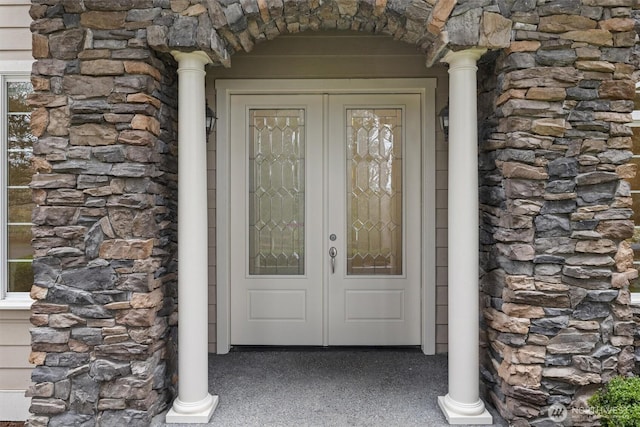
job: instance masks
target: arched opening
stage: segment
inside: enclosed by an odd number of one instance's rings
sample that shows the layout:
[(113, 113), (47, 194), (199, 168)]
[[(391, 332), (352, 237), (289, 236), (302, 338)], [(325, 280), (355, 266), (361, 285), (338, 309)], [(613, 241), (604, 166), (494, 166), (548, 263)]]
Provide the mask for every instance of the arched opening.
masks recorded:
[[(386, 36), (349, 31), (308, 31), (300, 34), (280, 36), (272, 41), (259, 45), (250, 53), (239, 53), (233, 56), (233, 66), (229, 68), (208, 66), (206, 79), (208, 105), (214, 107), (223, 100), (224, 92), (216, 91), (215, 87), (231, 80), (241, 87), (243, 81), (255, 83), (259, 87), (284, 79), (293, 80), (298, 90), (288, 89), (288, 93), (330, 92), (317, 87), (319, 80), (325, 80), (327, 88), (333, 82), (343, 79), (366, 79), (372, 82), (369, 90), (375, 90), (376, 85), (386, 93), (407, 91), (405, 87), (381, 87), (389, 79), (428, 79), (436, 88), (428, 102), (434, 106), (429, 108), (429, 127), (420, 125), (422, 132), (429, 135), (429, 171), (423, 171), (423, 176), (428, 177), (430, 200), (424, 214), (432, 219), (425, 250), (422, 264), (432, 266), (424, 274), (419, 286), (429, 286), (428, 297), (422, 302), (430, 307), (422, 316), (429, 325), (420, 324), (424, 336), (419, 342), (426, 353), (446, 352), (447, 328), (446, 286), (447, 146), (442, 129), (435, 125), (437, 112), (445, 107), (447, 100), (448, 76), (443, 64), (428, 68), (424, 64), (424, 55), (414, 47)], [(216, 301), (210, 301), (209, 320), (209, 336), (217, 338), (209, 342), (209, 351), (227, 353), (229, 345), (227, 320), (220, 321), (221, 313), (225, 313), (225, 293), (216, 288), (216, 276), (224, 266), (224, 255), (228, 250), (216, 248), (217, 259), (210, 258), (209, 295), (217, 295)], [(208, 149), (210, 159), (208, 172), (210, 177), (217, 176), (213, 181), (218, 185), (227, 181), (216, 170), (216, 139), (223, 142), (227, 136), (210, 135)], [(225, 207), (216, 206), (214, 199), (209, 200), (209, 236), (216, 236), (216, 212), (222, 212)], [(218, 114), (220, 122), (228, 121), (229, 110), (222, 115)], [(220, 193), (220, 189), (209, 188), (210, 196)], [(217, 130), (229, 129), (224, 123), (220, 123)], [(210, 240), (209, 247), (214, 250), (216, 243)], [(250, 94), (251, 90), (248, 85), (242, 92)], [(314, 90), (307, 81), (317, 85)], [(441, 272), (436, 279), (436, 270)], [(264, 84), (254, 82), (261, 79)], [(357, 89), (361, 94), (365, 89)]]
[[(440, 294), (441, 301), (464, 294), (463, 302), (455, 305), (456, 313), (447, 313), (448, 320), (470, 316), (470, 321), (457, 322), (453, 333), (441, 324), (441, 344), (445, 343), (442, 335), (447, 333), (449, 338), (455, 337), (455, 370), (450, 370), (449, 393), (439, 404), (451, 422), (485, 422), (491, 418), (478, 398), (477, 320), (479, 316), (474, 314), (479, 310), (477, 300), (477, 277), (478, 251), (477, 202), (475, 194), (477, 190), (477, 166), (476, 103), (476, 62), (486, 49), (471, 49), (460, 52), (449, 52), (453, 45), (458, 48), (481, 45), (489, 47), (505, 47), (510, 39), (511, 21), (496, 13), (479, 8), (462, 8), (452, 16), (456, 3), (439, 1), (432, 5), (417, 1), (388, 2), (383, 0), (374, 4), (366, 1), (317, 3), (266, 1), (231, 3), (208, 2), (204, 5), (172, 4), (173, 20), (157, 22), (147, 29), (149, 45), (156, 50), (172, 53), (179, 61), (178, 72), (201, 74), (208, 63), (229, 68), (233, 61), (232, 54), (238, 52), (237, 57), (241, 65), (236, 69), (218, 70), (220, 78), (224, 75), (239, 77), (256, 76), (266, 81), (275, 80), (274, 76), (287, 76), (290, 83), (285, 83), (299, 88), (312, 75), (333, 81), (341, 75), (348, 79), (359, 73), (363, 81), (369, 83), (383, 75), (396, 77), (403, 73), (423, 75), (424, 70), (441, 59), (451, 64), (450, 73), (455, 70), (460, 87), (448, 93), (456, 95), (451, 114), (454, 128), (450, 138), (451, 146), (465, 154), (464, 169), (456, 169), (455, 175), (451, 170), (441, 170), (441, 177), (446, 175), (449, 182), (454, 174), (457, 187), (464, 191), (447, 191), (444, 187), (439, 196), (445, 200), (454, 194), (456, 214), (452, 216), (450, 208), (439, 210), (447, 212), (447, 221), (451, 226), (451, 218), (455, 218), (454, 229), (464, 230), (456, 233), (446, 232), (449, 236), (446, 250), (438, 251), (436, 221), (437, 199), (436, 195), (437, 155), (425, 156), (408, 153), (408, 160), (421, 156), (422, 165), (417, 167), (417, 179), (407, 179), (403, 170), (403, 180), (414, 186), (415, 197), (403, 192), (402, 213), (395, 216), (404, 218), (408, 215), (417, 215), (418, 219), (411, 227), (403, 227), (401, 232), (403, 245), (411, 238), (416, 242), (413, 247), (403, 246), (403, 251), (413, 254), (420, 252), (411, 265), (403, 257), (401, 273), (393, 277), (409, 277), (409, 271), (413, 270), (417, 280), (409, 280), (417, 290), (411, 297), (406, 293), (407, 289), (391, 289), (389, 285), (384, 289), (367, 289), (360, 295), (366, 295), (373, 304), (357, 304), (351, 306), (366, 307), (366, 310), (350, 310), (347, 294), (356, 295), (344, 288), (342, 301), (336, 305), (338, 316), (345, 319), (370, 320), (392, 323), (393, 319), (404, 321), (411, 317), (417, 318), (416, 325), (417, 337), (412, 343), (421, 343), (428, 352), (434, 352), (436, 344), (436, 278), (438, 257), (443, 265), (453, 252), (462, 265), (469, 266), (467, 270), (459, 269), (446, 273), (451, 281), (452, 273), (456, 284), (455, 289), (449, 288), (447, 298)], [(216, 301), (215, 310), (217, 320), (231, 318), (233, 301), (240, 301), (223, 293), (229, 288), (230, 278), (234, 270), (234, 262), (240, 266), (235, 275), (242, 278), (251, 276), (246, 261), (247, 253), (257, 252), (253, 249), (262, 245), (261, 237), (253, 237), (254, 243), (258, 242), (257, 246), (251, 247), (252, 238), (247, 235), (247, 224), (241, 222), (234, 231), (233, 223), (244, 216), (251, 217), (251, 212), (246, 210), (246, 204), (252, 204), (239, 192), (230, 187), (226, 191), (214, 190), (191, 197), (212, 198), (215, 193), (215, 209), (208, 214), (216, 214), (217, 229), (209, 232), (216, 236), (216, 247), (212, 248), (202, 236), (194, 237), (202, 253), (214, 248), (215, 256), (208, 256), (215, 264), (215, 268), (209, 268), (216, 274)], [(254, 292), (247, 288), (243, 291), (246, 302), (240, 304), (246, 312), (241, 312), (240, 317), (250, 321), (257, 320), (276, 321), (289, 320), (307, 322), (307, 307), (311, 307), (306, 298), (309, 290), (275, 289), (276, 293)], [(231, 182), (237, 182), (227, 177), (227, 170), (240, 170), (240, 174), (245, 177), (251, 174), (226, 161), (233, 158), (233, 151), (239, 146), (245, 146), (247, 135), (247, 122), (234, 122), (231, 114), (225, 118), (227, 108), (232, 104), (231, 97), (224, 98), (222, 104), (219, 95), (215, 102), (222, 118), (218, 131), (227, 141), (226, 147), (231, 147), (232, 155), (228, 157), (226, 152), (209, 153), (209, 159), (216, 159), (216, 181), (222, 177)], [(435, 143), (435, 90), (427, 98), (418, 96), (416, 109), (418, 119), (415, 128), (423, 140), (428, 139), (427, 134), (431, 132), (433, 148)], [(179, 397), (168, 417), (177, 422), (184, 420), (178, 413), (187, 415), (197, 413), (193, 419), (206, 419), (215, 408), (215, 404), (209, 405), (211, 395), (206, 394), (188, 405)], [(375, 48), (382, 49), (384, 44), (365, 43), (358, 47), (358, 38), (363, 38), (362, 33), (370, 36), (383, 35), (404, 42), (404, 46), (376, 56)], [(314, 119), (318, 117), (331, 117), (332, 93), (323, 93), (322, 82), (316, 81), (315, 93), (323, 95), (315, 97), (320, 114), (314, 114)], [(296, 48), (281, 50), (285, 57), (278, 60), (277, 44), (261, 49), (257, 44), (278, 37), (283, 38), (284, 43), (299, 43), (299, 58), (293, 58), (290, 54), (296, 52)], [(233, 340), (233, 329), (230, 333), (226, 325), (216, 324), (216, 350), (225, 352)], [(338, 38), (328, 42), (326, 31), (348, 31), (357, 31), (356, 44), (351, 46), (352, 52), (340, 56), (340, 51), (349, 52), (348, 38), (343, 38), (344, 43), (337, 42)], [(331, 198), (323, 187), (316, 187), (323, 191), (321, 207), (326, 218), (319, 221), (321, 233), (327, 234), (333, 223), (327, 207)], [(332, 275), (334, 272), (336, 253), (352, 254), (351, 246), (338, 246), (341, 250), (337, 252), (335, 246), (319, 244), (317, 248), (319, 254), (328, 250)], [(314, 341), (323, 345), (331, 344), (331, 339), (327, 339), (327, 330), (331, 330), (332, 316), (328, 316), (318, 321), (317, 335), (323, 339)], [(396, 310), (386, 314), (386, 319), (374, 318), (379, 315), (379, 310), (371, 309), (380, 306), (386, 307), (388, 300), (381, 302), (380, 293), (396, 299)], [(307, 30), (323, 31), (315, 36), (326, 39), (317, 44), (318, 52), (309, 52), (309, 47), (299, 41), (310, 34)], [(323, 159), (324, 176), (345, 176), (345, 170), (334, 170), (331, 165), (342, 161), (339, 157), (333, 161), (325, 155)], [(324, 289), (315, 301), (323, 301), (323, 307), (330, 306), (332, 292), (327, 291), (327, 280), (323, 280)], [(249, 105), (254, 102), (249, 91), (244, 105), (238, 108), (239, 117), (243, 116), (242, 111), (252, 113)], [(402, 56), (402, 51), (408, 47), (417, 48), (417, 54), (410, 54), (398, 64), (395, 60)], [(313, 125), (332, 135), (332, 126), (325, 121)], [(412, 301), (413, 315), (405, 317), (403, 301)], [(235, 255), (234, 247), (230, 233), (236, 234), (240, 232), (240, 243), (234, 245), (241, 250)], [(264, 92), (259, 79), (249, 79), (255, 87), (253, 94)], [(198, 284), (200, 299), (198, 305), (202, 311), (202, 302), (207, 284)], [(419, 200), (422, 210), (414, 208), (407, 209), (406, 199), (415, 201)], [(240, 216), (231, 213), (234, 198), (240, 201)], [(198, 343), (194, 348), (202, 348), (202, 336), (206, 331), (199, 324)], [(284, 306), (295, 306), (299, 307), (284, 314), (283, 319), (278, 308)], [(190, 353), (190, 346), (181, 339), (180, 354)], [(179, 324), (185, 325), (184, 319), (195, 316), (181, 310)], [(179, 287), (182, 292), (195, 293), (180, 279)], [(280, 90), (274, 94), (292, 93), (292, 87), (284, 88), (280, 79)], [(184, 118), (193, 126), (200, 126), (200, 118)], [(341, 232), (346, 235), (345, 221), (336, 223)], [(424, 309), (427, 299), (435, 307), (427, 313)], [(253, 188), (245, 182), (238, 188), (243, 192)], [(345, 270), (341, 265), (334, 277), (349, 276), (343, 274)], [(282, 254), (268, 253), (266, 258), (279, 259)], [(408, 64), (421, 58), (412, 64), (424, 63), (423, 70)], [(191, 247), (192, 242), (181, 238), (181, 245)], [(407, 90), (395, 90), (387, 87), (388, 92), (401, 94)], [(320, 151), (331, 153), (331, 142)], [(329, 62), (321, 60), (323, 55), (335, 57)], [(182, 269), (189, 268), (189, 261), (180, 262)], [(430, 296), (425, 285), (428, 281), (432, 283)], [(283, 35), (302, 33), (299, 39)], [(202, 274), (198, 283), (207, 281), (207, 274)], [(344, 200), (345, 194), (337, 192), (337, 200)], [(341, 138), (346, 136), (342, 131), (336, 131), (335, 135)], [(253, 306), (253, 297), (264, 302)], [(346, 100), (338, 106), (346, 112)], [(411, 128), (402, 116), (403, 128)], [(190, 101), (181, 95), (179, 104)], [(476, 378), (469, 384), (465, 384), (468, 377)], [(245, 166), (247, 160), (246, 156), (239, 161)], [(200, 154), (203, 158), (207, 153), (198, 148)], [(324, 278), (321, 267), (317, 277)], [(207, 93), (210, 102), (214, 103), (211, 93)], [(317, 136), (322, 132), (310, 132), (309, 135)], [(293, 68), (290, 64), (296, 60), (299, 64)], [(352, 80), (344, 80), (342, 84), (347, 86)], [(344, 219), (352, 214), (341, 212)], [(466, 207), (466, 200), (476, 201)], [(204, 84), (200, 82), (201, 92), (205, 91)], [(195, 68), (191, 68), (194, 62), (201, 62)], [(398, 111), (408, 112), (403, 105)], [(432, 127), (424, 127), (428, 119)], [(342, 260), (348, 269), (349, 260)], [(429, 339), (424, 331), (431, 330)], [(332, 231), (330, 241), (336, 240)], [(427, 241), (432, 245), (430, 250), (426, 245)], [(306, 270), (300, 276), (308, 277)], [(240, 144), (230, 140), (238, 138)], [(433, 198), (424, 197), (429, 192)], [(245, 58), (240, 52), (248, 52)], [(442, 73), (442, 67), (434, 74)], [(257, 336), (269, 335), (257, 332)], [(225, 223), (224, 217), (232, 218)], [(461, 251), (462, 260), (456, 252)], [(394, 58), (394, 62), (389, 62), (389, 57)], [(398, 89), (402, 88), (403, 84), (397, 84)], [(381, 92), (377, 87), (372, 92)], [(298, 335), (307, 335), (305, 330)], [(246, 129), (237, 134), (239, 128)], [(433, 175), (426, 177), (425, 171)], [(301, 93), (310, 92), (303, 88)], [(375, 269), (375, 262), (369, 267)], [(209, 325), (210, 336), (213, 328)], [(439, 316), (444, 318), (444, 310)], [(358, 242), (367, 239), (354, 239)], [(325, 141), (332, 138), (322, 137)], [(310, 220), (307, 214), (305, 221)], [(220, 84), (228, 89), (228, 85)], [(451, 207), (451, 199), (447, 202)], [(210, 350), (214, 346), (209, 343)], [(444, 97), (439, 102), (443, 103)]]

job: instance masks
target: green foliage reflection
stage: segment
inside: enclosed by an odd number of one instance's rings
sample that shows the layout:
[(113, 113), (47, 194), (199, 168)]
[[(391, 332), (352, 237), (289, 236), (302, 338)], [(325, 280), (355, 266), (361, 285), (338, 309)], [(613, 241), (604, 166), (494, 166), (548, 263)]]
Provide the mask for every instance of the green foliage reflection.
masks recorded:
[(30, 292), (34, 277), (32, 264), (28, 262), (10, 262), (9, 265), (8, 292)]

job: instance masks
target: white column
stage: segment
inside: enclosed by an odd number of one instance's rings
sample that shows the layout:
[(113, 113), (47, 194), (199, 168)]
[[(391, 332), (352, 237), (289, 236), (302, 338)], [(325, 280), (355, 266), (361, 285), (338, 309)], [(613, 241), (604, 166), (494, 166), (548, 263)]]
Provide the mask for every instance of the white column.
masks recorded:
[(492, 418), (479, 396), (479, 236), (477, 120), (477, 103), (476, 62), (485, 51), (481, 48), (448, 53), (443, 60), (449, 63), (449, 116), (448, 223), (448, 375), (448, 395), (438, 398), (439, 405), (450, 424), (492, 424)]
[(218, 403), (218, 397), (208, 393), (208, 320), (207, 187), (205, 111), (205, 65), (211, 61), (204, 52), (171, 52), (178, 62), (178, 250), (178, 395), (166, 417), (166, 423), (208, 423)]

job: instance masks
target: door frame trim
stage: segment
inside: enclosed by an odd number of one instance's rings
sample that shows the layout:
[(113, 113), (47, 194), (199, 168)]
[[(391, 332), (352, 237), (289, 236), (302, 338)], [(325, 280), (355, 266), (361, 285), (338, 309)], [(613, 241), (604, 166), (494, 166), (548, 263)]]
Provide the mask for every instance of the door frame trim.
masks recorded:
[(422, 141), (421, 178), (422, 205), (421, 256), (421, 349), (426, 354), (435, 354), (436, 324), (436, 263), (435, 182), (436, 178), (435, 163), (435, 127), (436, 123), (435, 100), (436, 78), (384, 79), (275, 79), (271, 80), (257, 79), (220, 79), (215, 81), (217, 122), (216, 143), (216, 337), (217, 354), (227, 354), (230, 349), (230, 275), (230, 246), (231, 242), (230, 223), (230, 128), (229, 124), (231, 95), (240, 94), (345, 94), (370, 93), (374, 94), (397, 93), (417, 94), (421, 96)]

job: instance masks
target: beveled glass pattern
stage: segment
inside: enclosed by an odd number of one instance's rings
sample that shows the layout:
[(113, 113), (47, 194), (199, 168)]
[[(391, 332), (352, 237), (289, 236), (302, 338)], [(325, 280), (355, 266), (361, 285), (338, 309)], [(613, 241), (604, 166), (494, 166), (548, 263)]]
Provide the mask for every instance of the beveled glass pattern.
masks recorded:
[(249, 117), (249, 275), (304, 275), (305, 214), (305, 111), (301, 109), (250, 109)]
[(402, 109), (346, 109), (347, 159), (347, 253), (347, 275), (402, 275), (403, 224), (402, 199), (403, 190), (402, 139)]
[(26, 102), (28, 94), (32, 92), (32, 85), (28, 82), (15, 82), (9, 81), (5, 86), (7, 113), (5, 120), (7, 132), (6, 139), (7, 164), (3, 167), (7, 186), (7, 204), (4, 208), (7, 220), (5, 227), (7, 239), (7, 291), (12, 292), (29, 292), (33, 281), (32, 261), (33, 251), (31, 244), (31, 213), (34, 207), (31, 195), (31, 191), (28, 186), (34, 172), (31, 161), (33, 154), (33, 145), (36, 139), (31, 133), (30, 124), (30, 108)]

